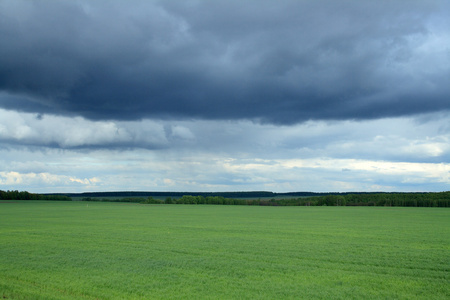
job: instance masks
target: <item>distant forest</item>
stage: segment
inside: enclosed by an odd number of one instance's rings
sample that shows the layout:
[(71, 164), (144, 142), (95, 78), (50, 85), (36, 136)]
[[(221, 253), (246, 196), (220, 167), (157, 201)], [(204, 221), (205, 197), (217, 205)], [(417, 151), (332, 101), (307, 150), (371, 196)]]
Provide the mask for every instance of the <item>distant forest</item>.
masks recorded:
[(26, 191), (22, 191), (12, 190), (4, 191), (0, 190), (0, 200), (41, 200), (62, 201), (72, 201), (71, 197), (67, 196), (68, 195), (54, 194), (40, 194), (30, 193)]
[(450, 191), (444, 192), (416, 193), (391, 193), (381, 192), (371, 193), (363, 192), (341, 193), (318, 193), (308, 192), (276, 193), (263, 191), (245, 192), (220, 192), (214, 193), (200, 192), (196, 193), (178, 192), (103, 192), (81, 193), (59, 194), (35, 194), (24, 191), (0, 191), (0, 200), (40, 200), (63, 201), (71, 201), (75, 198), (80, 201), (123, 202), (128, 202), (146, 204), (199, 204), (222, 205), (247, 205), (270, 206), (396, 206), (419, 207), (450, 207)]

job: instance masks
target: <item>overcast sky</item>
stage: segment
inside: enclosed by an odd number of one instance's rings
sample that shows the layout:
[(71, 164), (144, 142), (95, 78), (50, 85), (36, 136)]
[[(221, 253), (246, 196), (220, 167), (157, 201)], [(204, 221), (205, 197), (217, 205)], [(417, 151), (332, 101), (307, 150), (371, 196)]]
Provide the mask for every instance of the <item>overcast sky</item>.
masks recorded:
[(277, 192), (300, 191), (450, 191), (450, 0), (409, 1), (263, 0), (229, 1), (50, 1), (0, 0), (0, 190), (27, 190), (31, 192), (70, 192), (136, 190), (149, 191), (233, 191), (266, 190)]

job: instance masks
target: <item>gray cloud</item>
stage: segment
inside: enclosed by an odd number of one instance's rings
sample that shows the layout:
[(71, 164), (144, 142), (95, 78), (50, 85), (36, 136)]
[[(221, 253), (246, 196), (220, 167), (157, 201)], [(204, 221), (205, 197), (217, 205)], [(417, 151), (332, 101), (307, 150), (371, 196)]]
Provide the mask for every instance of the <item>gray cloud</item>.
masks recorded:
[(69, 150), (89, 151), (101, 149), (119, 150), (144, 149), (159, 152), (167, 152), (179, 157), (204, 156), (212, 153), (236, 158), (286, 159), (331, 157), (337, 159), (359, 159), (402, 162), (438, 163), (450, 161), (450, 128), (448, 122), (449, 114), (438, 114), (424, 115), (420, 118), (396, 118), (366, 121), (310, 121), (295, 125), (283, 126), (268, 124), (258, 124), (248, 121), (209, 121), (205, 120), (177, 121), (153, 121), (149, 120), (133, 121), (93, 121), (78, 117), (68, 117), (15, 112), (0, 109), (0, 146), (10, 147), (25, 146), (39, 149), (44, 148), (59, 148)]
[[(0, 1), (0, 107), (38, 113), (77, 115), (96, 120), (134, 120), (144, 118), (177, 119), (246, 119), (279, 124), (291, 124), (313, 119), (367, 119), (417, 114), (450, 109), (450, 88), (447, 81), (450, 77), (449, 22), (450, 5), (445, 1), (286, 1), (132, 1), (79, 1), (75, 2), (45, 1), (5, 1)], [(190, 133), (174, 130), (179, 136)]]

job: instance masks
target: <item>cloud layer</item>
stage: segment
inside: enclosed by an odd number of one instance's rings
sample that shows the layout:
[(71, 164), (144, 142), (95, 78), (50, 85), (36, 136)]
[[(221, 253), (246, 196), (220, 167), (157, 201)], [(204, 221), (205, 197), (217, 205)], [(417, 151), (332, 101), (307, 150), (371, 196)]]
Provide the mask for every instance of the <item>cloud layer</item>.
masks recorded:
[(269, 190), (278, 192), (297, 191), (446, 191), (450, 185), (450, 19), (450, 2), (445, 0), (419, 1), (250, 0), (246, 1), (143, 1), (102, 0), (49, 1), (0, 0), (0, 189), (16, 189), (37, 192), (70, 192), (126, 190), (189, 191)]
[(260, 190), (285, 191), (445, 191), (450, 185), (450, 128), (447, 114), (424, 115), (420, 118), (396, 118), (367, 121), (311, 121), (293, 126), (282, 126), (267, 124), (257, 124), (247, 121), (234, 122), (214, 121), (93, 121), (81, 118), (15, 112), (0, 110), (0, 149), (0, 189), (9, 189), (20, 186), (28, 190), (43, 192), (56, 192), (123, 190), (197, 191)]
[(292, 124), (312, 119), (319, 120), (366, 119), (401, 116), (450, 109), (448, 80), (450, 76), (449, 27), (450, 4), (446, 1), (411, 1), (407, 5), (402, 1), (262, 1), (135, 1), (131, 4), (123, 1), (43, 1), (39, 2), (2, 0), (0, 4), (0, 32), (2, 37), (0, 51), (0, 107), (31, 112), (76, 115), (95, 120), (132, 120), (144, 118), (175, 119), (241, 120), (246, 119), (279, 124)]

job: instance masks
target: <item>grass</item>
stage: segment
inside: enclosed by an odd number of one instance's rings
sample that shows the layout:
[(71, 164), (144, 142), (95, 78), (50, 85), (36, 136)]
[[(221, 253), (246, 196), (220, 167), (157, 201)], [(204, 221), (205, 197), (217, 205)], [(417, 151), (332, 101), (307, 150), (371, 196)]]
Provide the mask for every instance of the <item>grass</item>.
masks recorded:
[(450, 209), (440, 208), (336, 207), (295, 207), (152, 205), (83, 202), (18, 202), (0, 203), (0, 298), (15, 299), (307, 299), (450, 299)]

